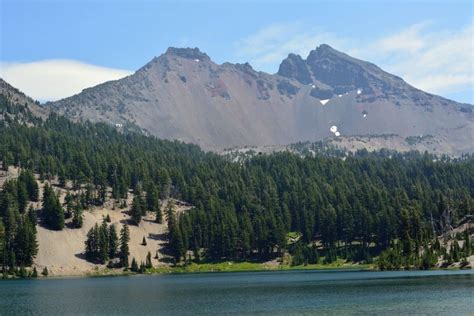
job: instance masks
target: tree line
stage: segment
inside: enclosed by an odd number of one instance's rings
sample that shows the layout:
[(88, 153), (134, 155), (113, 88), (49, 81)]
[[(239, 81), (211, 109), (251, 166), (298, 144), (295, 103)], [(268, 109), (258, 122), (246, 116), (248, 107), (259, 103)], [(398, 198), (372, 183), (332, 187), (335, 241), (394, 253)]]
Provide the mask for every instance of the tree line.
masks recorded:
[[(303, 157), (286, 152), (257, 156), (236, 164), (216, 154), (202, 152), (198, 146), (163, 140), (131, 131), (120, 132), (107, 124), (84, 122), (75, 123), (53, 113), (45, 120), (0, 120), (0, 160), (4, 169), (10, 166), (18, 166), (36, 172), (41, 180), (58, 177), (64, 187), (69, 181), (74, 189), (87, 188), (87, 192), (77, 199), (101, 206), (107, 198), (107, 188), (112, 188), (112, 197), (124, 203), (129, 189), (136, 193), (131, 208), (132, 221), (138, 225), (145, 211), (154, 211), (158, 222), (164, 221), (164, 217), (159, 210), (159, 200), (170, 197), (184, 200), (195, 207), (178, 215), (170, 211), (166, 217), (169, 229), (170, 250), (176, 261), (189, 260), (264, 260), (289, 252), (304, 261), (314, 261), (317, 256), (331, 258), (341, 255), (354, 260), (361, 258), (366, 260), (399, 242), (422, 243), (443, 232), (446, 220), (443, 215), (447, 209), (453, 209), (452, 224), (467, 215), (472, 215), (474, 188), (474, 160), (470, 154), (457, 159), (413, 152), (403, 153), (384, 151), (373, 153), (363, 151), (334, 156), (328, 154)], [(44, 222), (50, 229), (61, 229), (64, 225), (54, 192), (45, 195)], [(105, 250), (99, 247), (91, 251), (98, 260), (105, 259)], [(10, 102), (0, 99), (0, 113), (9, 111)], [(296, 245), (288, 239), (288, 233), (296, 233), (300, 236)], [(8, 217), (6, 213), (1, 213), (4, 224)], [(312, 246), (316, 241), (320, 243), (319, 250)]]

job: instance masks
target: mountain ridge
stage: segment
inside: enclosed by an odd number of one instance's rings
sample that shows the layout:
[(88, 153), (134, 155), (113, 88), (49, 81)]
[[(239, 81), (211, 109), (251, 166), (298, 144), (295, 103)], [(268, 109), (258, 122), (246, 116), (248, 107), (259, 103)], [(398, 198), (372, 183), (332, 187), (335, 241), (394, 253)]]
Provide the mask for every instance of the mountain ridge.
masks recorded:
[(160, 138), (175, 139), (198, 144), (206, 149), (215, 150), (237, 146), (281, 145), (299, 141), (313, 141), (335, 136), (330, 131), (330, 126), (338, 126), (342, 135), (396, 134), (403, 137), (425, 135), (438, 136), (440, 143), (454, 141), (453, 149), (460, 152), (473, 151), (473, 146), (467, 143), (473, 132), (472, 106), (453, 101), (421, 91), (375, 65), (352, 57), (323, 44), (309, 53), (307, 59), (292, 53), (283, 60), (276, 75), (254, 70), (250, 64), (216, 63), (198, 48), (179, 48), (171, 47), (163, 54), (154, 58), (130, 76), (85, 89), (79, 94), (54, 102), (49, 102), (44, 106), (76, 120), (86, 119), (118, 125), (132, 123)]

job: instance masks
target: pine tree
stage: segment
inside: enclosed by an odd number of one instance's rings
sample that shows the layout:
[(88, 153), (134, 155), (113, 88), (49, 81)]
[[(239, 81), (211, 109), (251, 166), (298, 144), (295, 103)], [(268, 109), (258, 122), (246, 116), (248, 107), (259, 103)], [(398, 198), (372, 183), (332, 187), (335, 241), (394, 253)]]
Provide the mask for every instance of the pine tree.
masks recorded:
[(64, 212), (60, 203), (58, 197), (54, 192), (52, 188), (47, 184), (44, 189), (43, 200), (43, 211), (44, 215), (43, 219), (46, 225), (50, 228), (54, 230), (62, 230), (64, 227)]
[(46, 277), (50, 274), (49, 273), (47, 267), (44, 267), (43, 272), (42, 270), (42, 275)]
[(147, 253), (146, 262), (146, 268), (149, 269), (153, 267), (151, 257), (151, 253), (149, 252)]
[(109, 255), (110, 258), (115, 258), (117, 254), (118, 248), (118, 238), (115, 226), (114, 224), (110, 225), (109, 230)]
[(29, 275), (28, 274), (24, 265), (22, 264), (20, 267), (18, 274), (19, 277), (21, 278), (25, 278)]
[(183, 242), (183, 240), (180, 228), (176, 224), (172, 229), (170, 233), (170, 247), (172, 255), (174, 258), (176, 263), (180, 262), (182, 257), (184, 254), (185, 250)]
[(145, 273), (146, 269), (145, 263), (141, 262), (140, 265), (138, 272), (138, 273), (142, 274)]
[(453, 240), (453, 242), (451, 248), (452, 258), (454, 262), (458, 262), (460, 259), (460, 252), (459, 245), (457, 240)]
[(464, 239), (463, 252), (465, 257), (466, 257), (470, 256), (472, 252), (472, 248), (470, 238), (468, 231), (465, 231), (464, 234)]
[(24, 170), (20, 173), (19, 180), (26, 184), (27, 193), (28, 193), (29, 200), (37, 202), (39, 198), (39, 188), (33, 173), (31, 170), (27, 169), (25, 170)]
[(24, 216), (18, 223), (18, 225), (13, 245), (15, 250), (16, 263), (20, 265), (24, 265), (28, 266), (32, 264), (33, 258), (38, 252), (38, 245), (36, 237), (36, 230), (30, 222), (28, 217)]
[(132, 203), (132, 207), (130, 211), (131, 215), (131, 219), (133, 224), (137, 225), (141, 222), (142, 214), (142, 207), (140, 199), (136, 196), (135, 196)]
[(34, 205), (30, 205), (29, 209), (28, 210), (28, 214), (27, 212), (28, 219), (35, 231), (36, 231), (36, 226), (38, 222), (37, 213), (33, 206)]
[(76, 203), (73, 208), (73, 212), (72, 225), (74, 228), (81, 228), (83, 224), (83, 213), (82, 206), (78, 203)]
[(144, 246), (148, 245), (147, 244), (145, 237), (143, 237), (141, 245)]
[(109, 258), (109, 234), (108, 236), (109, 231), (107, 223), (105, 219), (104, 219), (99, 229), (99, 238), (98, 242), (99, 246), (99, 260), (101, 263), (105, 263)]
[(128, 264), (129, 248), (128, 243), (130, 240), (128, 224), (124, 224), (121, 230), (120, 235), (120, 254), (119, 254), (121, 265), (126, 268), (128, 268)]
[(35, 278), (39, 277), (38, 276), (38, 272), (36, 268), (36, 267), (37, 266), (33, 267), (32, 277)]
[(152, 212), (156, 214), (155, 221), (158, 223), (162, 223), (162, 214), (160, 206), (159, 195), (158, 191), (156, 186), (150, 186), (148, 191), (147, 192), (146, 199), (148, 211)]
[(65, 219), (71, 218), (73, 215), (74, 202), (74, 198), (70, 192), (68, 191), (66, 194), (64, 201), (65, 201), (66, 208), (65, 215)]
[(139, 268), (135, 258), (133, 257), (131, 264), (130, 269), (132, 272), (138, 272), (139, 270)]
[(99, 227), (97, 223), (88, 231), (87, 236), (87, 238), (85, 242), (85, 252), (87, 260), (92, 261), (97, 260), (97, 259), (99, 255)]
[(28, 202), (28, 195), (27, 188), (25, 183), (21, 181), (17, 181), (17, 197), (19, 212), (23, 214), (24, 213), (25, 213)]
[(0, 220), (0, 262), (2, 269), (3, 272), (7, 271), (6, 270), (6, 263), (7, 265), (6, 258), (7, 254), (6, 251), (5, 232), (5, 228), (2, 220)]

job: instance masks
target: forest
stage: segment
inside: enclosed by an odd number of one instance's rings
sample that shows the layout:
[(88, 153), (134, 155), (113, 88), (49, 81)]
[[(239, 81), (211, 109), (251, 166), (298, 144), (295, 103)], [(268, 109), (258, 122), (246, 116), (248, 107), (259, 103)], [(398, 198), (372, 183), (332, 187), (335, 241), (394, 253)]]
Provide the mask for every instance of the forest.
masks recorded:
[[(449, 258), (448, 252), (436, 243), (436, 237), (472, 214), (474, 190), (474, 157), (470, 155), (454, 158), (414, 152), (404, 153), (383, 150), (371, 153), (367, 151), (331, 155), (326, 151), (313, 157), (287, 152), (259, 155), (241, 162), (233, 162), (217, 154), (204, 152), (197, 146), (174, 141), (161, 140), (132, 129), (119, 130), (103, 123), (74, 122), (53, 113), (45, 120), (32, 116), (27, 106), (13, 103), (1, 94), (0, 99), (0, 159), (3, 170), (13, 165), (22, 169), (19, 179), (6, 181), (0, 192), (0, 247), (3, 271), (14, 271), (31, 265), (38, 248), (35, 237), (36, 225), (40, 224), (55, 230), (63, 229), (65, 216), (76, 216), (75, 225), (81, 225), (81, 210), (90, 206), (100, 206), (108, 199), (123, 200), (129, 191), (134, 192), (135, 198), (130, 210), (135, 224), (139, 224), (141, 214), (147, 211), (158, 212), (156, 221), (166, 220), (169, 228), (169, 251), (176, 263), (231, 260), (260, 262), (289, 254), (294, 265), (323, 261), (330, 262), (340, 258), (356, 262), (371, 262), (377, 255), (381, 270), (409, 266), (428, 268), (434, 266), (435, 251)], [(35, 174), (42, 180), (57, 178), (61, 186), (84, 189), (84, 195), (69, 198), (66, 205), (61, 205), (53, 190), (47, 187), (42, 197), (38, 196)], [(161, 214), (157, 211), (159, 200), (170, 197), (192, 204), (194, 209), (177, 215), (172, 212)], [(465, 257), (473, 252), (469, 237), (461, 236), (465, 241), (463, 249), (456, 249), (458, 257)], [(101, 248), (90, 249), (94, 259), (110, 257), (99, 253)], [(42, 199), (42, 208), (26, 207), (28, 203)], [(97, 235), (108, 228), (97, 226)], [(118, 249), (111, 256), (119, 256)], [(112, 195), (106, 195), (109, 187)]]

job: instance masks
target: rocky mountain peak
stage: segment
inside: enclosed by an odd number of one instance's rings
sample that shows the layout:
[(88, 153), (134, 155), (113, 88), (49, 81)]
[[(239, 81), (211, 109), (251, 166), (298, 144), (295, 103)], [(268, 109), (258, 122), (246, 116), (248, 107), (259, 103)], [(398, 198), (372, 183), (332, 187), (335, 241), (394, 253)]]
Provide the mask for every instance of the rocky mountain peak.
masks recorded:
[(305, 61), (301, 56), (291, 53), (287, 58), (283, 60), (279, 67), (278, 74), (285, 77), (289, 78), (293, 78), (304, 84), (308, 84), (312, 82), (312, 78)]
[(160, 138), (173, 139), (196, 143), (208, 149), (218, 149), (235, 146), (281, 144), (307, 140), (318, 140), (331, 136), (330, 127), (335, 124), (342, 135), (367, 135), (396, 134), (403, 138), (422, 135), (439, 135), (439, 141), (448, 140), (459, 151), (471, 150), (472, 144), (467, 145), (467, 137), (472, 134), (472, 116), (470, 108), (462, 107), (458, 103), (425, 93), (409, 85), (399, 78), (384, 71), (375, 65), (349, 56), (326, 45), (321, 45), (311, 52), (306, 59), (296, 54), (290, 54), (282, 62), (276, 75), (256, 71), (248, 63), (240, 64), (224, 63), (220, 65), (212, 62), (208, 55), (195, 48), (169, 48), (165, 53), (154, 59), (134, 74), (119, 80), (105, 83), (71, 97), (47, 104), (49, 108), (75, 119), (107, 122), (111, 124), (125, 124), (129, 122)]
[(165, 55), (177, 56), (188, 59), (209, 60), (210, 60), (209, 56), (205, 53), (200, 51), (200, 49), (196, 47), (194, 48), (183, 48), (169, 47), (166, 52)]

